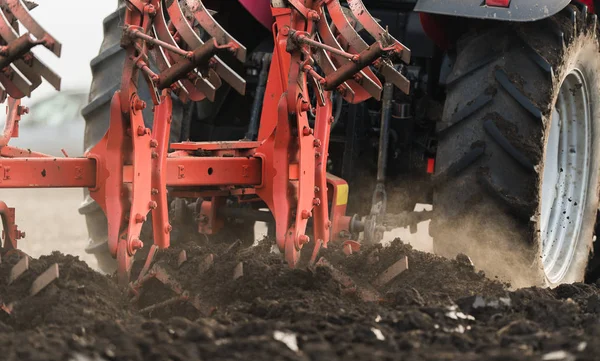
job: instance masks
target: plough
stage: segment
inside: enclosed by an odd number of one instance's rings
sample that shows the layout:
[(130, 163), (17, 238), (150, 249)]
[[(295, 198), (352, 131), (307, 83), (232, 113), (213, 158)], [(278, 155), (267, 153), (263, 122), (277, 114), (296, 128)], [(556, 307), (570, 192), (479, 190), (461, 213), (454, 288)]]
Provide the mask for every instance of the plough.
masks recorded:
[[(28, 13), (34, 4), (20, 0), (1, 0), (0, 5), (0, 53), (2, 96), (8, 104), (7, 120), (0, 144), (0, 188), (41, 188), (86, 187), (108, 218), (108, 249), (118, 261), (118, 280), (123, 285), (130, 284), (133, 257), (145, 244), (140, 238), (141, 228), (151, 214), (153, 243), (137, 283), (148, 277), (163, 277), (151, 264), (157, 250), (169, 247), (172, 228), (168, 217), (167, 189), (171, 197), (200, 198), (198, 228), (201, 233), (214, 234), (224, 227), (223, 210), (229, 197), (237, 197), (240, 203), (262, 202), (272, 214), (277, 245), (290, 267), (298, 266), (302, 250), (315, 263), (320, 249), (332, 242), (345, 242), (344, 247), (350, 254), (360, 246), (352, 236), (364, 231), (367, 239), (375, 239), (382, 229), (378, 222), (381, 212), (374, 211), (367, 218), (346, 215), (348, 183), (326, 171), (332, 121), (332, 94), (337, 91), (348, 103), (355, 104), (371, 98), (389, 100), (393, 86), (408, 93), (410, 84), (395, 61), (409, 63), (411, 51), (391, 36), (366, 10), (361, 0), (348, 0), (349, 9), (342, 7), (338, 0), (275, 0), (271, 2), (274, 45), (256, 138), (222, 142), (181, 142), (168, 144), (174, 94), (183, 101), (215, 100), (216, 91), (225, 83), (243, 95), (247, 82), (224, 61), (245, 61), (249, 51), (216, 22), (211, 11), (199, 0), (128, 0), (121, 44), (127, 53), (120, 88), (112, 97), (109, 128), (102, 140), (82, 157), (57, 158), (29, 150), (11, 147), (8, 140), (19, 135), (19, 119), (28, 112), (19, 101), (30, 94), (45, 79), (56, 88), (60, 89), (60, 78), (29, 51), (40, 44), (59, 57), (62, 45), (43, 29)], [(25, 235), (15, 224), (15, 210), (0, 202), (0, 211), (4, 227), (2, 252), (10, 252)], [(142, 112), (148, 106), (153, 108), (154, 119), (152, 129), (145, 127)], [(151, 89), (152, 104), (147, 104), (137, 94), (142, 85)], [(357, 31), (359, 25), (376, 41), (368, 45)], [(314, 127), (309, 124), (308, 113), (315, 114)], [(136, 83), (140, 72), (146, 84)]]

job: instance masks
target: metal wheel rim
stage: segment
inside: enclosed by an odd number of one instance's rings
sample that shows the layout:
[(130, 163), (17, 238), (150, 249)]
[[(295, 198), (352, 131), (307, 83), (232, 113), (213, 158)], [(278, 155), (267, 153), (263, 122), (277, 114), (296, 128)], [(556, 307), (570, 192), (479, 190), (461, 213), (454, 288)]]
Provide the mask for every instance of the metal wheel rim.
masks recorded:
[(566, 275), (572, 263), (581, 234), (588, 192), (592, 153), (591, 147), (592, 127), (589, 93), (585, 78), (580, 70), (574, 69), (566, 77), (561, 86), (557, 100), (553, 110), (545, 156), (542, 186), (540, 233), (542, 244), (542, 264), (545, 275), (551, 283), (559, 283)]

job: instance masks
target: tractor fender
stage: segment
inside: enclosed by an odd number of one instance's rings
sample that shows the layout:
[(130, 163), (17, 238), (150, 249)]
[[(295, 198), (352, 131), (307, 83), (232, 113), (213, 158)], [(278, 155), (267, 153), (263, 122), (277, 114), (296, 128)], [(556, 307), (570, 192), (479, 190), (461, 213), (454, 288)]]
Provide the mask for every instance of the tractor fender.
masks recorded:
[(520, 22), (526, 22), (539, 20), (553, 16), (569, 4), (571, 0), (511, 0), (508, 8), (492, 6), (486, 6), (484, 0), (418, 0), (414, 10), (423, 13), (436, 14), (472, 18), (496, 20)]

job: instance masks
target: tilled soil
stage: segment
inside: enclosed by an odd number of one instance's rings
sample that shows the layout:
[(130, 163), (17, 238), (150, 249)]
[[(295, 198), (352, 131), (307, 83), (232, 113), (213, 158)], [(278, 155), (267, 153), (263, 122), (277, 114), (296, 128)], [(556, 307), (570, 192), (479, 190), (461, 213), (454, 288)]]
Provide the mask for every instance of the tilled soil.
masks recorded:
[[(18, 254), (4, 257), (0, 266), (0, 304), (10, 305), (10, 313), (0, 310), (0, 360), (404, 360), (596, 360), (600, 347), (596, 341), (600, 335), (600, 289), (595, 285), (564, 285), (552, 290), (531, 288), (508, 292), (507, 286), (476, 272), (465, 255), (449, 260), (416, 251), (396, 240), (388, 247), (366, 247), (360, 252), (347, 257), (338, 249), (327, 249), (321, 255), (334, 267), (319, 266), (304, 270), (289, 270), (280, 254), (272, 253), (270, 241), (263, 241), (259, 246), (249, 249), (229, 245), (185, 244), (187, 260), (179, 265), (179, 250), (173, 249), (158, 254), (155, 264), (200, 302), (199, 310), (183, 300), (164, 307), (147, 307), (170, 298), (175, 294), (154, 278), (144, 283), (138, 301), (130, 302), (112, 279), (98, 274), (76, 258), (58, 253), (31, 260), (29, 270), (9, 286), (8, 279), (11, 268), (19, 259)], [(33, 280), (55, 262), (59, 265), (60, 277), (35, 296), (28, 295)], [(409, 268), (386, 284), (375, 287), (377, 276), (404, 256), (408, 256)], [(340, 276), (340, 271), (352, 278), (350, 282)], [(213, 261), (212, 268), (206, 260), (211, 253)]]

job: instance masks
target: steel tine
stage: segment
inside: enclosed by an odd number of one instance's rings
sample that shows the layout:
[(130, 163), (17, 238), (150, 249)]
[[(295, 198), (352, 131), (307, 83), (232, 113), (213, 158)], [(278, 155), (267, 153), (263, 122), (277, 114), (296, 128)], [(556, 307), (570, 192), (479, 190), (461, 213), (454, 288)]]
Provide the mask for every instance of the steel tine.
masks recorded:
[(8, 77), (12, 83), (16, 85), (27, 97), (31, 96), (31, 85), (24, 77), (16, 68), (14, 64), (11, 64), (11, 72), (9, 76)]
[(32, 61), (31, 67), (35, 72), (37, 74), (41, 75), (45, 79), (57, 90), (60, 90), (61, 86), (61, 77), (53, 71), (39, 59), (34, 55)]
[[(187, 92), (190, 98), (195, 101), (202, 100), (204, 94), (209, 100), (214, 101), (217, 87), (208, 80), (203, 78), (200, 78), (196, 85), (184, 79), (181, 83)], [(168, 28), (168, 26), (161, 7), (161, 0), (153, 0), (154, 5), (158, 9), (157, 14), (154, 19), (153, 28), (155, 34), (157, 38), (171, 45), (179, 47), (178, 45), (172, 36)], [(161, 51), (165, 57), (169, 66), (170, 66), (170, 58), (179, 56), (176, 54), (172, 54), (165, 49), (161, 50)], [(200, 95), (199, 91), (204, 93)]]
[(361, 52), (367, 49), (368, 45), (356, 31), (349, 21), (344, 13), (343, 9), (341, 5), (338, 0), (334, 0), (326, 2), (327, 9), (332, 21), (336, 28), (345, 39), (357, 52)]
[[(327, 2), (327, 9), (334, 25), (336, 28), (349, 44), (353, 48), (358, 52), (364, 51), (368, 46), (366, 43), (354, 29), (346, 17), (338, 0), (334, 0)], [(383, 76), (401, 90), (407, 94), (410, 90), (410, 82), (401, 74), (397, 71), (388, 63), (384, 61), (380, 67), (379, 70)]]
[[(11, 26), (10, 22), (5, 15), (3, 11), (0, 11), (0, 37), (5, 40), (6, 44), (18, 39), (19, 36), (15, 29)], [(17, 68), (28, 80), (32, 85), (32, 89), (37, 88), (41, 83), (41, 79), (40, 75), (31, 70), (29, 65), (24, 62), (25, 61), (19, 59), (13, 62)]]
[(406, 94), (409, 94), (410, 90), (410, 83), (408, 79), (407, 79), (400, 73), (391, 65), (386, 62), (383, 62), (379, 69), (380, 73), (385, 79), (393, 84)]
[(213, 17), (209, 11), (205, 7), (201, 0), (186, 0), (186, 4), (196, 20), (203, 29), (210, 35), (217, 40), (218, 44), (234, 43), (236, 47), (236, 51), (235, 55), (238, 60), (245, 63), (247, 53), (247, 49), (227, 32)]
[(358, 21), (367, 31), (367, 32), (377, 40), (382, 40), (385, 46), (391, 45), (384, 42), (392, 39), (395, 45), (401, 47), (402, 51), (400, 57), (404, 63), (409, 64), (411, 57), (411, 51), (405, 46), (393, 37), (385, 30), (381, 26), (372, 16), (366, 8), (361, 0), (347, 0), (350, 9)]
[[(30, 96), (29, 85), (23, 86), (25, 84), (25, 80), (20, 77), (20, 75), (10, 68), (13, 74), (10, 78), (4, 73), (0, 71), (0, 82), (3, 86), (7, 93), (12, 97), (16, 99), (20, 99), (26, 96)], [(13, 82), (16, 77), (17, 83)]]
[(60, 42), (59, 42), (44, 30), (31, 16), (25, 4), (20, 0), (3, 0), (8, 4), (8, 8), (21, 24), (23, 24), (26, 29), (39, 39), (45, 39), (44, 46), (53, 52), (56, 56), (60, 57), (62, 47)]
[[(360, 72), (361, 78), (361, 83), (359, 83), (371, 96), (378, 100), (381, 100), (382, 85), (370, 69), (366, 68)], [(318, 25), (319, 36), (324, 43), (339, 50), (344, 50), (333, 34), (326, 20), (325, 16), (321, 16)], [(332, 54), (332, 55), (340, 66), (350, 61), (348, 59)]]
[[(60, 90), (61, 82), (61, 78), (34, 55), (32, 53), (32, 59), (30, 64), (15, 62), (17, 67), (28, 79), (32, 84), (34, 89), (41, 84), (41, 80), (38, 80), (40, 76), (47, 80), (56, 90)], [(14, 16), (5, 14), (4, 11), (0, 11), (0, 36), (7, 42), (16, 40), (19, 36), (16, 28), (12, 25), (14, 22)], [(33, 70), (33, 72), (29, 71), (28, 67)]]
[[(197, 48), (204, 44), (204, 43), (199, 37), (187, 21), (183, 12), (179, 5), (178, 1), (171, 1), (170, 5), (167, 8), (171, 21), (184, 41), (192, 48)], [(236, 73), (218, 57), (214, 55), (215, 65), (215, 70), (219, 76), (234, 88), (238, 92), (243, 95), (245, 94), (246, 81)]]

